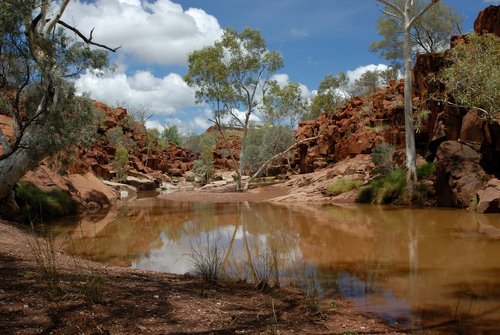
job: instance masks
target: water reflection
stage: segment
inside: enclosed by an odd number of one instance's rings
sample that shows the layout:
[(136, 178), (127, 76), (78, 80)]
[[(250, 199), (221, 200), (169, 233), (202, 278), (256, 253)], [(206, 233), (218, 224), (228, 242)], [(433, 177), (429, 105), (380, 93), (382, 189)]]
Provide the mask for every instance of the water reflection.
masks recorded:
[[(312, 274), (320, 292), (326, 297), (334, 297), (339, 294), (353, 298), (359, 307), (377, 313), (392, 322), (416, 328), (430, 324), (450, 326), (449, 319), (461, 319), (460, 332), (472, 325), (486, 332), (494, 330), (500, 317), (500, 215), (480, 215), (458, 210), (419, 209), (415, 210), (366, 206), (342, 207), (279, 206), (262, 203), (188, 203), (151, 199), (140, 199), (99, 217), (86, 217), (60, 235), (59, 243), (72, 253), (110, 264), (177, 273), (192, 271), (191, 255), (193, 248), (203, 249), (208, 241), (215, 241), (223, 253), (224, 270), (244, 280), (257, 281), (264, 275), (275, 281), (299, 283)], [(274, 273), (271, 264), (276, 264), (278, 271)]]

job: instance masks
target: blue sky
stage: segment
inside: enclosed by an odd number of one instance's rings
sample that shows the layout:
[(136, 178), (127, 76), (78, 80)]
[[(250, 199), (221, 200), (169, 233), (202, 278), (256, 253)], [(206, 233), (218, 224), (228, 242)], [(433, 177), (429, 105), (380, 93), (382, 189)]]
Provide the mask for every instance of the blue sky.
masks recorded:
[[(77, 89), (111, 105), (123, 104), (130, 108), (141, 107), (148, 109), (153, 115), (147, 126), (178, 125), (183, 131), (201, 133), (209, 124), (210, 111), (205, 107), (196, 107), (194, 103), (194, 92), (181, 79), (187, 70), (186, 63), (188, 53), (196, 49), (213, 43), (228, 26), (240, 31), (245, 27), (258, 29), (266, 41), (269, 50), (282, 52), (285, 66), (280, 72), (282, 81), (290, 80), (301, 83), (305, 95), (311, 95), (325, 75), (349, 70), (351, 77), (359, 76), (364, 69), (387, 63), (377, 55), (370, 52), (368, 47), (371, 42), (379, 38), (376, 31), (376, 17), (381, 15), (375, 0), (173, 0), (158, 0), (154, 2), (135, 0), (104, 0), (86, 1), (79, 0), (70, 2), (63, 19), (74, 24), (83, 31), (88, 31), (95, 26), (94, 39), (112, 46), (123, 45), (114, 58), (117, 65), (116, 72), (99, 77), (87, 72), (77, 82)], [(473, 22), (479, 11), (492, 4), (500, 4), (495, 0), (443, 0), (448, 5), (454, 6), (458, 12), (464, 16), (464, 33), (472, 30)]]

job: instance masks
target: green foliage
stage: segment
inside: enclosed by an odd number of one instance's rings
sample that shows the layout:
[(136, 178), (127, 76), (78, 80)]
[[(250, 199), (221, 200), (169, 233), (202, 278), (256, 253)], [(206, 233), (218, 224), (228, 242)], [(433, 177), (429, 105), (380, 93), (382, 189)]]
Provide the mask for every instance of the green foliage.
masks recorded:
[[(451, 35), (460, 34), (463, 18), (452, 6), (447, 6), (443, 1), (439, 1), (430, 8), (425, 15), (415, 22), (410, 32), (410, 40), (415, 53), (420, 52), (431, 53), (440, 51), (447, 48)], [(377, 29), (379, 34), (384, 39), (374, 42), (370, 46), (371, 52), (379, 52), (385, 59), (393, 61), (394, 65), (401, 67), (403, 56), (403, 30), (401, 21), (396, 18), (384, 15), (377, 18)], [(429, 1), (419, 0), (415, 0), (410, 12), (410, 17), (414, 17), (419, 12), (429, 3)], [(403, 8), (405, 0), (392, 0), (391, 2)], [(392, 8), (386, 7), (386, 11), (393, 12)]]
[(150, 128), (152, 129), (147, 129), (147, 133), (146, 140), (147, 141), (146, 146), (148, 153), (151, 152), (157, 152), (164, 149), (168, 146), (168, 144), (163, 137), (161, 137), (159, 130), (155, 128)]
[[(188, 73), (183, 77), (187, 84), (196, 90), (195, 94), (197, 103), (205, 103), (211, 106), (214, 116), (213, 120), (220, 129), (224, 129), (225, 123), (242, 127), (244, 135), (250, 124), (250, 117), (260, 102), (260, 98), (264, 98), (272, 82), (270, 78), (276, 71), (283, 67), (283, 61), (280, 53), (268, 51), (266, 44), (259, 31), (246, 28), (240, 33), (229, 28), (224, 31), (222, 38), (211, 46), (192, 52), (188, 58)], [(245, 119), (241, 120), (234, 112), (235, 108), (245, 112)], [(241, 157), (246, 144), (246, 134), (241, 139)], [(237, 170), (237, 188), (242, 187), (240, 174)]]
[(397, 202), (403, 194), (406, 183), (405, 178), (405, 171), (401, 169), (397, 169), (384, 176), (375, 179), (367, 186), (362, 189), (358, 195), (357, 202), (364, 203), (389, 204)]
[(320, 114), (325, 113), (331, 114), (334, 113), (336, 107), (348, 97), (347, 88), (349, 81), (346, 74), (344, 72), (340, 72), (337, 76), (329, 75), (322, 79), (318, 88), (318, 94), (313, 99), (311, 103), (310, 109), (308, 114), (304, 115), (303, 119), (316, 119)]
[(303, 98), (301, 89), (298, 83), (293, 83), (293, 82), (281, 88), (277, 83), (272, 84), (268, 94), (264, 98), (264, 111), (265, 121), (271, 124), (278, 125), (286, 125), (292, 128), (296, 126), (298, 121), (304, 116), (307, 111), (307, 103)]
[[(42, 7), (39, 0), (10, 0), (0, 2), (0, 76), (12, 90), (13, 97), (5, 107), (5, 112), (14, 119), (16, 132), (10, 143), (2, 143), (4, 147), (3, 153), (0, 157), (0, 170), (9, 172), (0, 174), (0, 199), (7, 196), (17, 181), (18, 176), (22, 175), (43, 159), (71, 145), (87, 143), (95, 129), (92, 104), (87, 97), (76, 97), (74, 83), (71, 79), (88, 69), (104, 70), (109, 68), (107, 53), (91, 47), (86, 43), (81, 43), (73, 38), (74, 34), (66, 34), (52, 17), (57, 10), (50, 8), (62, 6), (60, 2), (46, 1)], [(16, 170), (8, 170), (8, 164), (13, 164), (6, 159), (16, 160)]]
[(216, 145), (216, 138), (212, 135), (207, 135), (207, 134), (200, 137), (200, 142), (201, 150), (199, 159), (194, 161), (193, 166), (193, 172), (202, 178), (202, 183), (204, 184), (208, 183), (214, 172), (213, 159), (213, 151)]
[(129, 156), (128, 150), (123, 146), (119, 143), (116, 149), (114, 160), (112, 161), (112, 165), (115, 170), (116, 170), (116, 178), (118, 181), (122, 181), (126, 179), (128, 170)]
[(381, 143), (373, 148), (371, 154), (372, 162), (374, 163), (375, 167), (373, 171), (375, 173), (386, 175), (394, 170), (393, 157), (395, 152), (395, 148), (391, 145), (386, 143)]
[(46, 219), (54, 218), (78, 213), (78, 205), (69, 194), (61, 190), (56, 189), (46, 192), (40, 189), (30, 182), (19, 182), (16, 187), (16, 196), (18, 199), (18, 203), (22, 206), (21, 220), (27, 223), (30, 222), (40, 222)]
[[(406, 186), (406, 172), (402, 169), (396, 169), (388, 174), (377, 178), (371, 181), (366, 187), (362, 188), (358, 194), (356, 201), (360, 203), (389, 204), (408, 204), (409, 202)], [(431, 193), (429, 186), (424, 183), (417, 183), (414, 192), (412, 203), (420, 205), (424, 205)], [(433, 164), (429, 163), (420, 167), (420, 175), (423, 177), (432, 175), (434, 168)]]
[(256, 172), (262, 164), (274, 156), (282, 152), (292, 145), (295, 139), (293, 131), (287, 126), (267, 125), (261, 128), (250, 128), (247, 140), (247, 144), (245, 148), (242, 163), (243, 168), (251, 173)]
[(162, 138), (166, 140), (170, 143), (172, 143), (178, 146), (181, 144), (181, 136), (178, 129), (179, 128), (175, 125), (171, 125), (173, 126), (165, 127), (161, 135)]
[[(111, 145), (117, 147), (121, 146), (128, 149), (133, 149), (138, 145), (135, 141), (125, 136), (124, 132), (122, 127), (117, 126), (106, 131), (105, 136)], [(146, 141), (154, 141), (155, 137), (154, 130), (152, 133), (148, 133), (146, 137)]]
[(363, 181), (358, 179), (342, 178), (337, 180), (331, 184), (327, 186), (326, 191), (326, 193), (330, 196), (334, 196), (350, 191), (354, 189), (358, 189), (363, 183)]
[(485, 34), (481, 35), (473, 34), (467, 36), (467, 43), (462, 43), (451, 49), (448, 55), (451, 65), (441, 71), (441, 75), (447, 90), (451, 95), (457, 104), (470, 108), (475, 108), (481, 111), (481, 116), (487, 120), (492, 121), (496, 121), (500, 120), (500, 49), (500, 38), (492, 34)]
[(425, 179), (431, 177), (435, 174), (436, 167), (435, 163), (431, 162), (426, 162), (426, 163), (418, 167), (417, 168), (417, 176), (418, 180)]
[(350, 92), (353, 95), (363, 96), (367, 94), (372, 93), (379, 87), (388, 86), (390, 81), (398, 78), (399, 72), (398, 67), (390, 67), (385, 70), (369, 70), (363, 73), (360, 78), (356, 79), (352, 88)]

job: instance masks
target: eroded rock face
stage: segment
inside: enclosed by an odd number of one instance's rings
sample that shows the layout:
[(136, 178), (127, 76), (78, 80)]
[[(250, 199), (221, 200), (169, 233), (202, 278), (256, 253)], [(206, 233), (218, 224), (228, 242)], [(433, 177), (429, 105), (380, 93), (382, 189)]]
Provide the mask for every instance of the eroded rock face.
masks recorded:
[(480, 33), (486, 32), (493, 33), (500, 37), (500, 5), (495, 6), (490, 6), (483, 10), (479, 14), (474, 22), (474, 28), (475, 32)]
[(390, 144), (401, 150), (404, 145), (404, 112), (403, 81), (393, 81), (390, 86), (384, 89), (379, 89), (370, 96), (364, 99), (356, 97), (341, 106), (331, 115), (322, 114), (317, 120), (310, 120), (300, 123), (295, 135), (299, 141), (320, 134), (318, 139), (301, 144), (298, 148), (293, 164), (301, 173), (312, 172), (347, 158), (362, 154), (369, 154), (373, 147), (383, 142)]
[(477, 192), (482, 189), (487, 177), (480, 164), (481, 154), (466, 144), (455, 141), (444, 141), (439, 147), (436, 154), (437, 162), (436, 172), (437, 180), (437, 193), (439, 206), (448, 207), (452, 207), (467, 208), (475, 198)]
[(490, 180), (489, 180), (485, 188), (477, 192), (477, 213), (500, 213), (500, 180), (495, 178)]

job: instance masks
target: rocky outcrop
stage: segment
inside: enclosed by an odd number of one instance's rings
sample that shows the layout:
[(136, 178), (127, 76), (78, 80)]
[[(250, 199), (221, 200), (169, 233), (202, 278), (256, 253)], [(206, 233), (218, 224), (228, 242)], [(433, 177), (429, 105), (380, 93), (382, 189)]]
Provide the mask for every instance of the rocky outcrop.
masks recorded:
[(74, 199), (78, 202), (83, 209), (97, 209), (109, 207), (113, 203), (119, 198), (119, 194), (114, 190), (108, 187), (99, 179), (93, 174), (89, 172), (81, 174), (73, 174), (62, 176), (49, 167), (47, 163), (43, 162), (36, 168), (26, 174), (21, 181), (32, 183), (39, 188), (47, 192), (54, 189), (58, 189), (68, 193)]
[[(98, 132), (101, 135), (99, 140), (88, 149), (80, 151), (81, 160), (86, 164), (87, 168), (92, 170), (98, 176), (106, 180), (110, 180), (114, 178), (116, 174), (112, 164), (115, 157), (116, 146), (110, 140), (107, 135), (111, 131), (122, 131), (123, 140), (128, 144), (129, 159), (128, 170), (134, 173), (139, 173), (153, 175), (164, 174), (170, 176), (181, 176), (192, 169), (193, 162), (197, 157), (190, 151), (172, 144), (163, 149), (153, 148), (152, 144), (148, 142), (148, 136), (146, 128), (142, 125), (132, 121), (128, 115), (126, 110), (122, 108), (111, 108), (104, 104), (96, 101), (94, 106), (104, 113), (104, 121), (100, 125)], [(129, 181), (136, 186), (136, 180)], [(140, 188), (145, 187), (141, 182)]]
[(331, 115), (322, 114), (317, 120), (311, 120), (300, 123), (295, 135), (298, 140), (304, 139), (319, 135), (318, 139), (303, 143), (298, 148), (293, 165), (297, 167), (301, 173), (312, 172), (349, 157), (357, 155), (370, 153), (373, 147), (383, 142), (388, 143), (399, 149), (403, 149), (404, 141), (404, 124), (403, 81), (391, 82), (391, 87), (377, 90), (370, 96), (364, 98), (356, 97), (338, 108), (336, 112)]
[(480, 12), (474, 22), (474, 28), (475, 32), (480, 33), (486, 32), (495, 34), (500, 37), (500, 5), (495, 6), (490, 6)]

